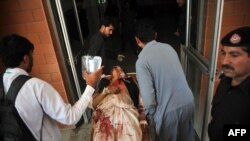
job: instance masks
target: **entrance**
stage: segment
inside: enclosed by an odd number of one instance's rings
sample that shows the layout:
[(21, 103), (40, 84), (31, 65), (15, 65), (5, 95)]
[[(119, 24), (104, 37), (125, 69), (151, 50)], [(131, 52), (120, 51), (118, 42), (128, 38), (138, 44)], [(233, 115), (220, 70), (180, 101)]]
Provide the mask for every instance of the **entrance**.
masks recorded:
[(185, 42), (181, 46), (181, 61), (189, 84), (193, 92), (195, 99), (195, 105), (196, 109), (195, 118), (195, 127), (197, 135), (196, 140), (200, 140), (204, 141), (208, 140), (207, 131), (207, 126), (210, 119), (211, 103), (214, 91), (214, 84), (217, 79), (218, 73), (216, 69), (217, 56), (218, 50), (222, 11), (223, 1), (196, 0), (187, 0), (186, 19), (186, 31)]
[[(220, 30), (223, 0), (214, 1), (206, 0), (187, 0), (186, 7), (186, 14), (185, 19), (186, 23), (184, 26), (185, 36), (180, 46), (180, 57), (186, 76), (195, 98), (196, 113), (195, 116), (195, 127), (197, 135), (197, 140), (201, 140), (203, 141), (208, 140), (207, 135), (207, 125), (209, 121), (211, 104), (214, 88), (214, 83), (217, 77), (216, 67)], [(48, 8), (49, 15), (51, 16), (54, 33), (59, 45), (58, 54), (58, 60), (61, 60), (61, 65), (65, 74), (67, 81), (73, 82), (66, 86), (69, 90), (68, 97), (73, 97), (72, 103), (76, 101), (76, 99), (80, 97), (85, 87), (84, 81), (81, 75), (81, 56), (85, 54), (88, 49), (88, 43), (89, 37), (95, 33), (98, 29), (100, 24), (100, 20), (102, 16), (102, 11), (106, 9), (107, 4), (107, 0), (100, 0), (96, 1), (92, 0), (83, 0), (79, 3), (80, 0), (74, 0), (70, 1), (66, 0), (57, 0), (53, 1), (47, 0), (46, 4)], [(90, 111), (87, 111), (83, 116), (85, 122), (89, 122), (91, 115)], [(164, 2), (163, 0), (158, 2)], [(145, 1), (139, 1), (143, 3)], [(120, 2), (119, 0), (115, 2)], [(118, 9), (120, 8), (118, 4)], [(145, 8), (146, 6), (140, 8)], [(119, 12), (114, 14), (119, 14)]]

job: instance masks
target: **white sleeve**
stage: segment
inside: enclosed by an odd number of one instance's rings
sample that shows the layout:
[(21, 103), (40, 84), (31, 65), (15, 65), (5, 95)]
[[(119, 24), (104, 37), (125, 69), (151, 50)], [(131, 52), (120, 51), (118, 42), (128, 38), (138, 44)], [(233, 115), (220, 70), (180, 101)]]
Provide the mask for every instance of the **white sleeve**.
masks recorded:
[(55, 120), (63, 124), (70, 125), (75, 124), (78, 122), (88, 106), (88, 105), (92, 98), (92, 96), (95, 90), (90, 86), (87, 85), (82, 95), (79, 99), (74, 105), (68, 104), (65, 103), (62, 98), (56, 90), (49, 84), (45, 82), (42, 87), (40, 82), (40, 89), (39, 91), (41, 92), (39, 100), (43, 108), (45, 113)]

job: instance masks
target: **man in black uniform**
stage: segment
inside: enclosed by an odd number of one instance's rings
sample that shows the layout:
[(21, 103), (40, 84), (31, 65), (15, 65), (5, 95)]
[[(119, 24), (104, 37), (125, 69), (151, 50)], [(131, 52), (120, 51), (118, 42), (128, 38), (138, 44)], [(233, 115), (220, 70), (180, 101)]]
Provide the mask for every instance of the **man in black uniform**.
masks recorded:
[(111, 67), (108, 61), (108, 59), (112, 59), (113, 60), (117, 59), (120, 61), (122, 61), (124, 57), (124, 56), (119, 54), (113, 50), (109, 47), (108, 48), (107, 41), (111, 39), (109, 37), (113, 34), (114, 26), (114, 22), (112, 18), (107, 16), (105, 16), (101, 21), (101, 26), (99, 30), (91, 37), (89, 45), (90, 46), (89, 48), (88, 55), (95, 56), (100, 56), (102, 59), (102, 64), (104, 65), (104, 69), (103, 73), (105, 74), (109, 74), (111, 69), (110, 69)]
[(221, 80), (213, 99), (212, 104), (212, 112), (211, 110), (212, 119), (209, 124), (208, 131), (210, 141), (221, 141), (225, 140), (223, 133), (225, 125), (250, 125), (250, 27), (242, 27), (232, 31), (225, 36), (221, 41), (221, 43), (223, 46), (221, 50), (223, 59), (222, 64), (223, 73), (221, 77)]

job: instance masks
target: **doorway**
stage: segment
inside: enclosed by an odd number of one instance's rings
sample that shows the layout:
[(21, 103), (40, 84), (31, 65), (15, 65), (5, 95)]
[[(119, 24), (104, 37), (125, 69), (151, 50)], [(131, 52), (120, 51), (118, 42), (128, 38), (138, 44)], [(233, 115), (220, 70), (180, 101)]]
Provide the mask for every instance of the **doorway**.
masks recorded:
[(207, 134), (207, 127), (210, 120), (211, 103), (213, 95), (215, 81), (218, 80), (216, 67), (218, 52), (219, 39), (221, 24), (222, 17), (223, 1), (195, 0), (187, 0), (186, 19), (186, 31), (185, 40), (183, 44), (181, 44), (181, 61), (189, 84), (193, 92), (195, 99), (195, 105), (196, 109), (195, 116), (195, 128), (197, 136), (196, 140), (200, 140), (204, 141), (209, 140)]
[[(138, 8), (135, 20), (142, 17), (147, 16), (154, 18), (157, 24), (158, 37), (157, 41), (168, 43), (173, 46), (180, 56), (181, 60), (186, 76), (195, 98), (196, 113), (195, 116), (195, 127), (198, 141), (206, 138), (206, 128), (209, 117), (209, 105), (211, 101), (215, 72), (216, 52), (217, 54), (216, 45), (211, 43), (218, 41), (218, 36), (215, 35), (220, 33), (220, 13), (221, 15), (220, 9), (223, 4), (215, 1), (201, 0), (187, 0), (186, 5), (184, 31), (185, 36), (181, 38), (174, 35), (177, 23), (176, 19), (176, 15), (169, 14), (174, 11), (178, 13), (178, 6), (175, 0), (171, 0), (167, 1), (161, 0), (154, 1), (150, 0), (145, 1), (141, 0), (137, 0), (137, 5), (132, 4), (131, 6), (135, 6)], [(122, 13), (121, 0), (100, 0), (96, 1), (90, 0), (75, 0), (71, 1), (65, 0), (57, 0), (53, 1), (47, 0), (48, 7), (54, 25), (55, 33), (60, 43), (60, 50), (58, 58), (63, 61), (66, 68), (62, 71), (68, 75), (68, 81), (73, 82), (68, 86), (73, 90), (68, 95), (68, 97), (75, 97), (73, 103), (81, 95), (85, 87), (85, 83), (81, 76), (81, 56), (87, 53), (88, 47), (88, 40), (98, 29), (100, 25), (100, 20), (103, 15), (103, 11), (110, 10), (109, 14), (113, 14), (117, 17), (116, 32), (119, 36), (116, 36), (120, 41), (116, 40), (116, 45), (120, 44), (121, 37), (119, 37), (123, 32), (121, 24)], [(126, 61), (119, 64), (127, 67), (127, 72), (131, 72), (135, 71), (134, 64), (137, 57), (137, 50), (131, 52), (134, 48), (130, 48), (126, 55)], [(84, 122), (89, 122), (91, 114), (88, 110), (84, 116)], [(112, 3), (113, 8), (108, 7), (108, 3)], [(150, 13), (142, 13), (146, 10), (150, 9)], [(211, 39), (206, 42), (205, 43), (205, 39)], [(211, 30), (212, 34), (207, 32)]]

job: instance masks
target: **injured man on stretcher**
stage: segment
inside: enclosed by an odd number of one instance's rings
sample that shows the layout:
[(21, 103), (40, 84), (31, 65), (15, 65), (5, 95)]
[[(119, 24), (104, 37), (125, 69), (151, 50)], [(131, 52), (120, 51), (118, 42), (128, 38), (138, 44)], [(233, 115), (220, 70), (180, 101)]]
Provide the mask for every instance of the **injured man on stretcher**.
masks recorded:
[(93, 96), (93, 100), (90, 104), (90, 106), (93, 110), (92, 123), (91, 136), (90, 140), (93, 141), (141, 141), (145, 138), (143, 134), (147, 131), (147, 124), (143, 110), (141, 99), (139, 94), (140, 92), (138, 86), (136, 82), (135, 75), (131, 77), (123, 71), (123, 69), (119, 66), (114, 66), (111, 71), (111, 75), (100, 80), (99, 85), (97, 91)]

